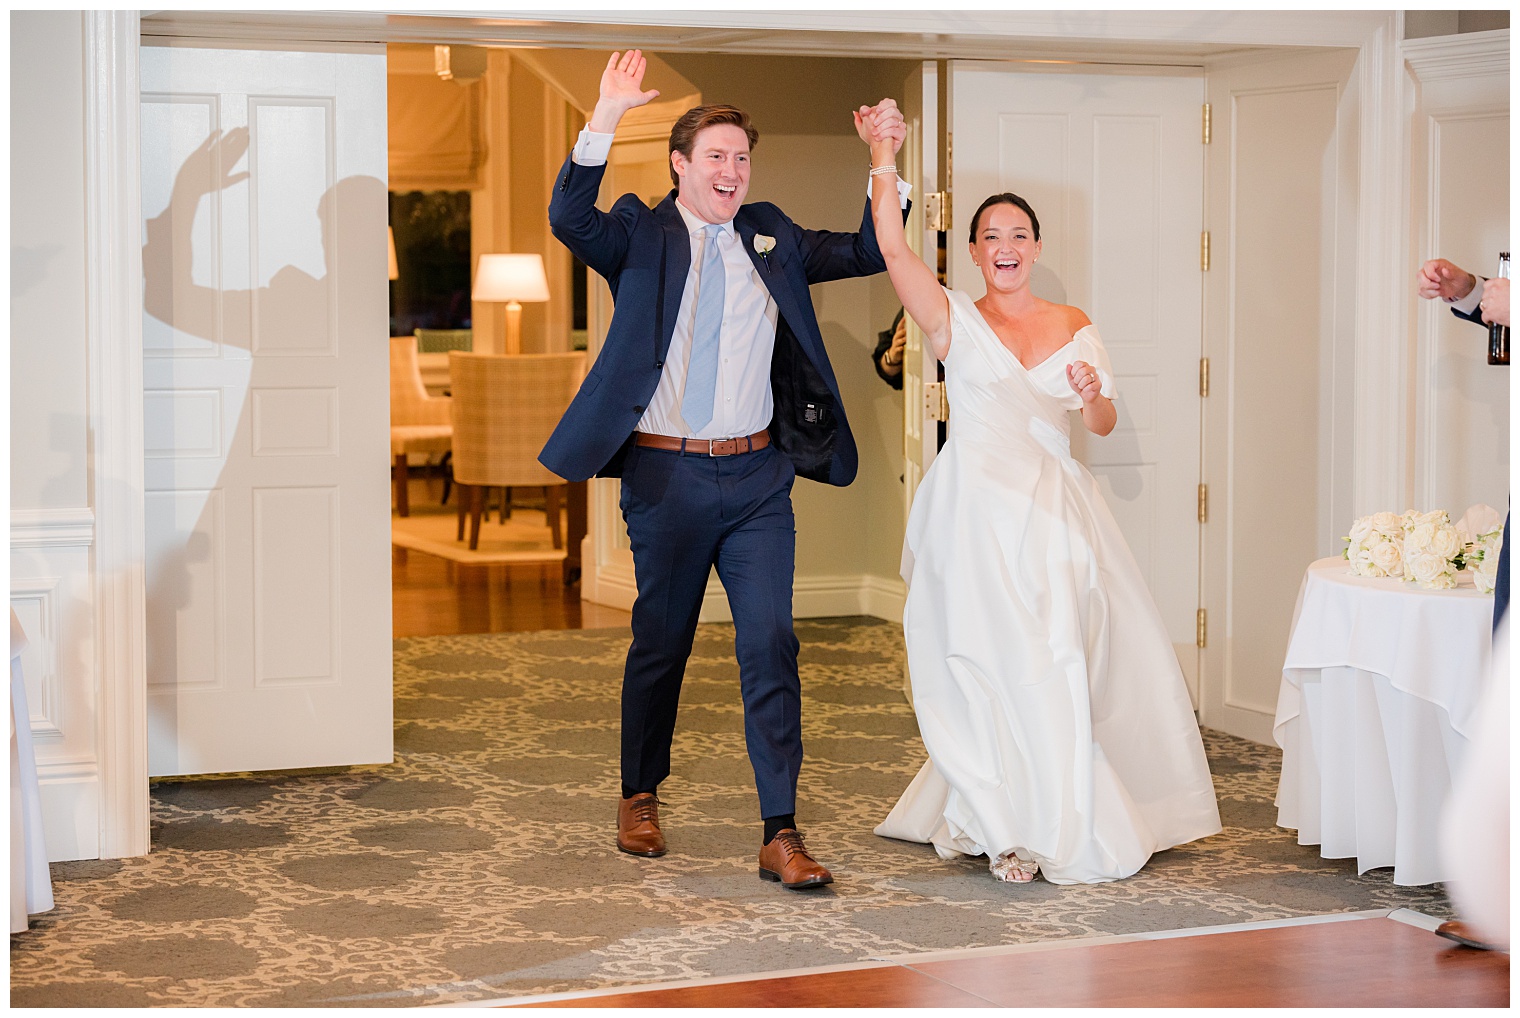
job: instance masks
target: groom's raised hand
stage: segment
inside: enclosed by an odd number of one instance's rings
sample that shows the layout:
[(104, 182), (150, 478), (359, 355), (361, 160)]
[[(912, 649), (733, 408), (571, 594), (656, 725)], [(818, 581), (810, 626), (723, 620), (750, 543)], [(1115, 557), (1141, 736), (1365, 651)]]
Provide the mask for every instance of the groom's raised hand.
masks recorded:
[(644, 90), (641, 85), (648, 64), (640, 50), (630, 50), (623, 53), (612, 53), (600, 79), (599, 98), (588, 126), (591, 131), (599, 133), (613, 133), (622, 116), (629, 110), (646, 104), (661, 95), (658, 90)]

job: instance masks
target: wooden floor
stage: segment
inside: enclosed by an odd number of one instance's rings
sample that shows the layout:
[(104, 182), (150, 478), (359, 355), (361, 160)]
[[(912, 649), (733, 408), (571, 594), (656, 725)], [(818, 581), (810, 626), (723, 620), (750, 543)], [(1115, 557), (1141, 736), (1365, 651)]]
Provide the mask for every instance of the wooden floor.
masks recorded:
[[(559, 564), (475, 567), (459, 565), (425, 553), (395, 549), (392, 561), (393, 599), (393, 636), (403, 637), (629, 626), (630, 613), (581, 601), (580, 583), (564, 584)], [(413, 506), (438, 502), (442, 492), (440, 480), (415, 477), (409, 485), (409, 500)]]
[(608, 994), (527, 1001), (518, 1006), (561, 1007), (1361, 1007), (1507, 1007), (1509, 1002), (1509, 955), (1459, 947), (1427, 930), (1394, 918), (1370, 917), (1147, 939), (1115, 938), (1091, 946), (1077, 943), (988, 949), (947, 960), (907, 958), (827, 971)]

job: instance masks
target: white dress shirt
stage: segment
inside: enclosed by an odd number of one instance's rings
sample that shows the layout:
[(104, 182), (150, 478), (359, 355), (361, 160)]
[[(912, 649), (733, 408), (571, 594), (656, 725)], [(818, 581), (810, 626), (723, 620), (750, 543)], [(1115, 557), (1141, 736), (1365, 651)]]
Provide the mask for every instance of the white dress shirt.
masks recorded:
[[(706, 223), (677, 200), (676, 204), (690, 236), (691, 257), (675, 325), (659, 383), (636, 430), (666, 436), (721, 440), (753, 434), (768, 426), (773, 413), (770, 370), (779, 311), (730, 222), (723, 225), (717, 237), (725, 272), (725, 292), (713, 417), (703, 428), (693, 431), (681, 416), (680, 409), (691, 348)], [(572, 152), (572, 160), (579, 165), (604, 165), (615, 136), (583, 129)], [(899, 180), (899, 196), (905, 207), (909, 186)]]
[(719, 358), (712, 420), (694, 432), (680, 414), (693, 338), (700, 267), (703, 261), (706, 223), (677, 201), (677, 205), (690, 237), (691, 259), (661, 377), (637, 430), (666, 436), (723, 439), (753, 434), (769, 426), (773, 411), (770, 371), (779, 311), (744, 249), (732, 222), (721, 225), (716, 240), (723, 260), (725, 286), (723, 319), (719, 337)]

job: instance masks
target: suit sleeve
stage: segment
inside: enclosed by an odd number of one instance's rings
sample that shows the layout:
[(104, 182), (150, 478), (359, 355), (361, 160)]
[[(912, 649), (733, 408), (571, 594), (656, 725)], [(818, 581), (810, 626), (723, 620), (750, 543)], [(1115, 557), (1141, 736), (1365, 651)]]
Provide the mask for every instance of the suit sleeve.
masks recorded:
[[(866, 201), (860, 231), (852, 233), (798, 229), (798, 245), (803, 254), (806, 277), (809, 284), (872, 275), (885, 270), (885, 263), (876, 240), (870, 202)], [(903, 213), (906, 221), (908, 208)]]
[(548, 212), (551, 231), (575, 256), (603, 277), (610, 279), (621, 265), (628, 249), (631, 221), (624, 199), (620, 199), (609, 214), (601, 211), (595, 205), (605, 167), (578, 165), (568, 155), (555, 180)]

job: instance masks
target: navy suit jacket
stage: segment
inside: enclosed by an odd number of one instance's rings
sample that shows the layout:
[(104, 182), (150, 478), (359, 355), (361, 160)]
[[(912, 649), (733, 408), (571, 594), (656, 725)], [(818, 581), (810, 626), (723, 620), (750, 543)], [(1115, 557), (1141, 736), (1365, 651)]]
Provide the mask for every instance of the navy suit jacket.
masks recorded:
[[(672, 192), (652, 210), (633, 194), (623, 195), (606, 214), (594, 208), (605, 166), (581, 166), (568, 157), (558, 176), (548, 212), (552, 233), (589, 267), (607, 279), (616, 307), (602, 348), (579, 391), (538, 458), (557, 475), (576, 482), (593, 475), (618, 477), (636, 428), (660, 380), (691, 261), (690, 238)], [(812, 305), (808, 284), (874, 274), (886, 268), (875, 239), (868, 201), (859, 233), (802, 230), (772, 203), (744, 204), (733, 220), (739, 238), (779, 311), (771, 374), (774, 414), (769, 426), (773, 443), (793, 461), (797, 474), (834, 485), (848, 485), (857, 473), (858, 455)], [(754, 250), (755, 235), (774, 237), (776, 247), (763, 257)]]

